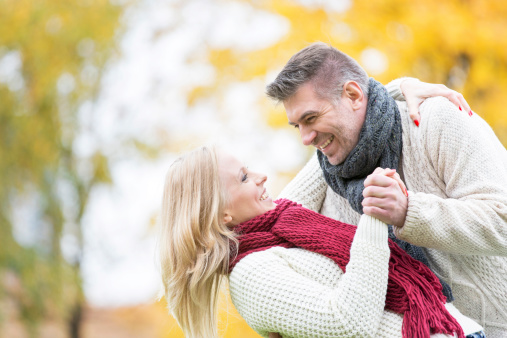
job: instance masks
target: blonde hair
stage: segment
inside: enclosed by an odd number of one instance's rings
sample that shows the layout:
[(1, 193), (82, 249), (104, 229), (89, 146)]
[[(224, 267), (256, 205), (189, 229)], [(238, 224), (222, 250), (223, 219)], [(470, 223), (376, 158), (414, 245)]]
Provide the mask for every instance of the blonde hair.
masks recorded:
[(234, 234), (223, 222), (223, 213), (226, 203), (226, 197), (220, 182), (219, 175), (217, 150), (213, 147), (201, 147), (176, 160), (171, 166), (166, 177), (162, 206), (161, 223), (160, 250), (161, 271), (166, 299), (171, 313), (178, 322), (187, 337), (218, 337), (218, 303), (221, 285), (228, 273), (231, 241), (237, 244)]

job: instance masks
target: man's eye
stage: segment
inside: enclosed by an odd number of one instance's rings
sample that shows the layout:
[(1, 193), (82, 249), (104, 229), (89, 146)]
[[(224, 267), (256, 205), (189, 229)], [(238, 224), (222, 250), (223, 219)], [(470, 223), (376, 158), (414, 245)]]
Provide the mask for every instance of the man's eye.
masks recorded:
[(242, 177), (241, 182), (245, 182), (248, 178), (248, 174), (244, 174)]
[(313, 123), (315, 121), (316, 117), (317, 116), (312, 116), (306, 119), (306, 123)]
[(299, 125), (295, 124), (292, 126), (297, 129), (299, 129)]

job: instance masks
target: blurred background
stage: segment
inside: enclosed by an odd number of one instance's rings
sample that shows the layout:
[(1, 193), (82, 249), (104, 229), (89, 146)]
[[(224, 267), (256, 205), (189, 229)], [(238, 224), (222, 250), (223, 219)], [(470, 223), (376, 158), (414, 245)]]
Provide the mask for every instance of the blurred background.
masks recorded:
[[(268, 174), (268, 188), (275, 197), (314, 152), (301, 146), (298, 132), (288, 127), (283, 107), (266, 99), (264, 89), (293, 54), (315, 40), (329, 43), (354, 57), (373, 76), (383, 83), (402, 76), (412, 76), (428, 82), (442, 83), (463, 93), (474, 111), (487, 120), (505, 145), (507, 141), (507, 119), (504, 113), (507, 100), (507, 2), (501, 0), (327, 0), (0, 0), (0, 337), (184, 337), (158, 296), (160, 286), (156, 257), (157, 217), (166, 169), (181, 152), (205, 143), (219, 144), (235, 154), (250, 167)], [(225, 296), (220, 326), (223, 337), (258, 337), (241, 319)]]

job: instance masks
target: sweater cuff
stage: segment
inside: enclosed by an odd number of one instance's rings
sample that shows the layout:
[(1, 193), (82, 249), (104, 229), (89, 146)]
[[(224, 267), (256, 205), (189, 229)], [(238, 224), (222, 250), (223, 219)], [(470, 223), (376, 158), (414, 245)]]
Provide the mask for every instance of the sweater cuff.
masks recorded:
[(408, 191), (409, 196), (408, 197), (408, 201), (407, 212), (405, 220), (403, 227), (394, 227), (394, 233), (396, 237), (405, 241), (414, 236), (414, 229), (420, 221), (420, 209), (416, 203), (417, 199), (417, 193), (412, 192)]
[(358, 240), (368, 242), (374, 245), (379, 246), (383, 246), (387, 245), (388, 233), (388, 229), (387, 224), (369, 215), (363, 214), (360, 219), (356, 232), (354, 240)]
[(402, 82), (408, 79), (413, 79), (419, 81), (418, 79), (409, 77), (401, 77), (390, 82), (385, 86), (390, 96), (395, 100), (401, 101), (405, 101), (405, 98), (403, 93), (401, 89), (401, 86)]

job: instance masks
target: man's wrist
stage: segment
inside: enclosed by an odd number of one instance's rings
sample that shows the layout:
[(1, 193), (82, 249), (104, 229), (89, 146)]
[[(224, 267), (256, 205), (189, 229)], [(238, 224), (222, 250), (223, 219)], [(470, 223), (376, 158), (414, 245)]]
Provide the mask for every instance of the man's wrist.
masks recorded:
[(400, 227), (396, 226), (393, 225), (393, 231), (395, 236), (400, 239), (402, 235), (403, 230), (403, 226)]

